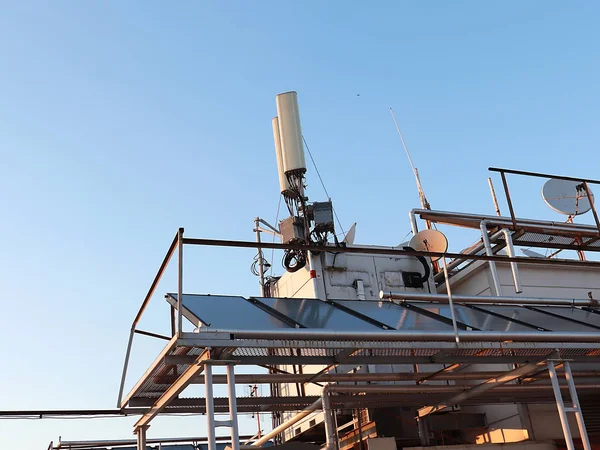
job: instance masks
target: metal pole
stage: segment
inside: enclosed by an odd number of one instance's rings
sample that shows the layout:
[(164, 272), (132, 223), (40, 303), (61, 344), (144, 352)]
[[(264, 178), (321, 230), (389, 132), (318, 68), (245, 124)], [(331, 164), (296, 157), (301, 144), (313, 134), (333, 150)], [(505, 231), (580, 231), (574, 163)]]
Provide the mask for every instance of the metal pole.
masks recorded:
[[(557, 298), (528, 297), (512, 296), (502, 296), (500, 297), (488, 295), (479, 296), (454, 294), (453, 297), (454, 302), (477, 304), (487, 304), (491, 303), (496, 304), (540, 305), (586, 306), (598, 306), (599, 302), (591, 299)], [(447, 296), (443, 294), (434, 294), (414, 292), (392, 292), (380, 291), (379, 295), (380, 299), (412, 300), (430, 302), (447, 303)]]
[(122, 373), (117, 402), (117, 409), (122, 407), (121, 403), (123, 395), (124, 388), (128, 367), (133, 340), (135, 332), (135, 327), (131, 327), (125, 358), (124, 365)]
[(600, 220), (598, 217), (596, 209), (594, 203), (593, 195), (592, 195), (587, 182), (583, 180), (583, 185), (584, 187), (589, 201), (596, 225), (600, 233)]
[[(520, 280), (517, 263), (511, 262), (510, 264), (512, 273), (515, 290), (516, 293), (523, 293)], [(508, 229), (505, 228), (500, 231), (504, 234), (508, 256), (512, 258), (516, 256), (513, 244), (512, 237)]]
[(239, 434), (237, 414), (237, 403), (235, 385), (235, 378), (234, 365), (230, 363), (227, 367), (227, 379), (229, 402), (229, 409), (231, 425), (231, 444), (232, 450), (240, 450)]
[(488, 177), (488, 182), (491, 194), (495, 209), (497, 215), (501, 217), (501, 214), (498, 202), (493, 185), (493, 183), (491, 177)]
[(178, 336), (181, 336), (182, 332), (182, 308), (183, 286), (183, 237), (184, 229), (179, 227), (178, 234), (178, 238), (177, 242), (178, 248), (178, 263), (177, 298), (177, 307), (178, 311), (177, 322), (177, 328)]
[(572, 402), (579, 430), (581, 440), (583, 444), (584, 450), (591, 450), (589, 439), (583, 417), (579, 400), (574, 382), (573, 374), (572, 374), (569, 362), (564, 362), (565, 377), (567, 381)]
[[(258, 248), (258, 264), (259, 280), (261, 296), (265, 298), (265, 289), (264, 268), (264, 260), (262, 250), (261, 248)], [(259, 227), (260, 219), (261, 218), (257, 217), (254, 220), (255, 228), (254, 230), (256, 234), (256, 242), (261, 243), (260, 231)]]
[(136, 429), (137, 437), (137, 450), (147, 450), (146, 441), (146, 430), (150, 427), (146, 425)]
[(517, 223), (513, 207), (507, 182), (506, 177), (504, 172), (500, 172), (502, 180), (506, 198), (509, 209), (510, 214), (513, 224), (514, 229), (516, 230), (517, 228)]
[(320, 398), (309, 406), (290, 419), (283, 423), (278, 426), (271, 431), (267, 433), (259, 439), (250, 445), (259, 447), (271, 439), (292, 426), (317, 410), (322, 407), (322, 398)]
[(555, 397), (560, 420), (567, 447), (567, 450), (575, 450), (573, 441), (563, 401), (559, 383), (555, 369), (554, 362), (548, 360), (548, 369)]
[(216, 446), (215, 429), (214, 397), (213, 393), (212, 372), (212, 367), (210, 363), (204, 363), (204, 370), (205, 388), (206, 392), (205, 397), (207, 424), (207, 432), (208, 450), (217, 450)]
[[(389, 255), (397, 257), (406, 256), (413, 256), (459, 258), (471, 260), (477, 260), (505, 262), (516, 262), (540, 265), (559, 265), (583, 267), (600, 267), (600, 261), (584, 261), (565, 259), (555, 259), (520, 257), (511, 258), (501, 255), (495, 255), (491, 257), (487, 255), (466, 255), (462, 253), (438, 252), (407, 250), (390, 247), (375, 248), (371, 247), (357, 247), (353, 246), (339, 247), (293, 243), (283, 244), (279, 243), (263, 242), (259, 244), (255, 242), (191, 238), (183, 238), (184, 244), (195, 245), (228, 247), (245, 248), (279, 249), (284, 250), (289, 249), (316, 252), (324, 252), (349, 253), (379, 255)], [(508, 223), (492, 216), (492, 219), (487, 219), (491, 225), (497, 223), (504, 227)], [(597, 231), (594, 226), (592, 236), (597, 237)]]
[[(495, 262), (490, 260), (489, 262), (489, 266), (496, 296), (502, 296), (502, 291), (499, 279)], [(486, 224), (488, 223), (484, 220), (482, 220), (480, 226), (483, 241), (487, 256), (494, 256), (488, 234)]]
[(447, 293), (448, 301), (450, 308), (452, 322), (456, 343), (460, 342), (457, 326), (453, 303), (451, 290), (449, 276), (448, 274), (446, 261), (445, 257), (442, 257), (442, 261), (445, 280), (445, 284)]
[(323, 390), (322, 395), (322, 406), (324, 417), (326, 440), (325, 450), (336, 450), (336, 437), (337, 431), (333, 421), (333, 412), (331, 408), (330, 397), (330, 387), (326, 386)]

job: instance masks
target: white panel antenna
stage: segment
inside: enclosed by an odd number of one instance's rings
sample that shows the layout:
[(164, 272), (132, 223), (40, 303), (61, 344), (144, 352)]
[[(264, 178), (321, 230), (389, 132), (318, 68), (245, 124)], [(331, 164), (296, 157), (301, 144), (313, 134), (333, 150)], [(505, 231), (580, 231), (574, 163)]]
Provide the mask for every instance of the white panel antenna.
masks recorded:
[(276, 96), (277, 113), (279, 122), (279, 127), (284, 171), (287, 175), (292, 174), (302, 174), (306, 172), (306, 166), (303, 145), (297, 96), (296, 91), (283, 93)]
[(285, 195), (285, 193), (290, 191), (290, 185), (285, 174), (282, 151), (280, 135), (280, 130), (278, 117), (274, 117), (272, 120), (273, 134), (275, 147), (279, 179), (280, 188), (280, 192)]

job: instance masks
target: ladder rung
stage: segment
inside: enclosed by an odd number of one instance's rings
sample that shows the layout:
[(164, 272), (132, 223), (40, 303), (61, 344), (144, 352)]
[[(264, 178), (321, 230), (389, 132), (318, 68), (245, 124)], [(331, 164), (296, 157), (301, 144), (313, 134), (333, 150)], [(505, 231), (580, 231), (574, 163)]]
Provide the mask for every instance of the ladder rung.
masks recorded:
[(564, 408), (565, 412), (575, 412), (573, 413), (579, 412), (578, 408), (574, 407), (566, 407)]
[(233, 425), (232, 421), (230, 420), (216, 420), (214, 421), (215, 427), (232, 427)]

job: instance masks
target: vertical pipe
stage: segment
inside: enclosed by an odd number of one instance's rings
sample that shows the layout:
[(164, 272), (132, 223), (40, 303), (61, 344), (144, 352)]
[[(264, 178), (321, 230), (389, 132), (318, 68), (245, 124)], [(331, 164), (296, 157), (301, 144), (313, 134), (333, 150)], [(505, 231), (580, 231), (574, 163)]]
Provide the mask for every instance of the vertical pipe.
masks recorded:
[(495, 192), (493, 185), (493, 183), (491, 177), (488, 177), (488, 182), (492, 198), (497, 216), (501, 216), (501, 214), (499, 206)]
[(182, 307), (183, 285), (183, 235), (184, 229), (179, 227), (178, 234), (178, 267), (177, 302), (178, 315), (177, 318), (177, 332), (180, 337), (182, 333)]
[(564, 365), (565, 373), (565, 377), (567, 381), (571, 398), (575, 412), (577, 422), (581, 439), (583, 444), (584, 450), (591, 450), (591, 446), (589, 440), (582, 413), (574, 381), (569, 362), (565, 362)]
[[(490, 260), (489, 265), (491, 273), (494, 286), (495, 294), (497, 296), (502, 296), (502, 291), (499, 279), (495, 262)], [(491, 245), (488, 234), (485, 220), (483, 220), (480, 225), (482, 236), (483, 243), (486, 251), (487, 256), (493, 256)]]
[(548, 361), (548, 369), (555, 397), (560, 420), (567, 447), (567, 450), (575, 450), (575, 449), (565, 409), (559, 384), (554, 364), (552, 361)]
[(594, 200), (590, 190), (587, 182), (585, 181), (584, 180), (583, 185), (585, 190), (589, 201), (596, 225), (600, 233), (600, 220), (598, 217), (596, 209), (594, 204)]
[(137, 427), (136, 433), (137, 431), (137, 450), (147, 450), (146, 441), (146, 431), (148, 427), (149, 426), (142, 426), (138, 428)]
[(409, 211), (409, 220), (410, 218), (411, 229), (413, 236), (417, 234), (418, 230), (418, 226), (416, 218), (416, 216), (414, 209)]
[(237, 403), (235, 387), (235, 378), (234, 365), (230, 363), (227, 367), (227, 379), (229, 402), (229, 409), (231, 425), (231, 444), (232, 450), (240, 450), (239, 434), (237, 412)]
[(124, 363), (119, 390), (118, 398), (117, 403), (117, 408), (121, 408), (121, 404), (124, 388), (128, 367), (133, 340), (135, 332), (135, 326), (132, 326), (129, 337)]
[(204, 377), (206, 394), (205, 395), (207, 426), (207, 432), (208, 450), (217, 450), (216, 444), (215, 429), (214, 397), (213, 395), (212, 366), (210, 363), (205, 363), (204, 368)]
[[(515, 261), (510, 263), (512, 273), (515, 290), (516, 293), (521, 293), (523, 292), (520, 280), (517, 263)], [(500, 231), (504, 234), (507, 250), (508, 256), (512, 258), (516, 256), (513, 244), (512, 237), (508, 229), (505, 228)]]
[[(265, 298), (265, 290), (264, 267), (264, 260), (262, 250), (260, 247), (257, 249), (258, 253), (258, 266), (259, 280), (261, 296)], [(260, 230), (259, 228), (260, 224), (260, 218), (256, 217), (254, 220), (255, 229), (254, 230), (256, 234), (256, 242), (260, 244), (261, 243)]]
[(516, 231), (517, 227), (517, 224), (516, 219), (508, 186), (505, 174), (504, 172), (501, 172), (501, 176), (505, 193), (506, 198), (514, 228)]
[(326, 385), (322, 392), (322, 406), (324, 417), (325, 428), (326, 436), (326, 441), (325, 450), (336, 450), (336, 434), (337, 432), (333, 420), (333, 412), (331, 408), (330, 397), (330, 389)]
[(447, 269), (446, 258), (442, 257), (442, 261), (445, 280), (445, 284), (447, 292), (448, 297), (448, 301), (450, 309), (452, 322), (456, 343), (460, 342), (454, 309), (449, 277)]

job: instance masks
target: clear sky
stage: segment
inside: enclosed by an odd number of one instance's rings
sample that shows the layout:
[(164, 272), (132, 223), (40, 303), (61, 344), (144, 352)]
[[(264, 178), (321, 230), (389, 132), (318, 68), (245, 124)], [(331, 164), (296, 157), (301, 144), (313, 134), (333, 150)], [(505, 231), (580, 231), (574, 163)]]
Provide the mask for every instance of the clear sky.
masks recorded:
[[(0, 225), (1, 336), (0, 409), (114, 408), (130, 323), (178, 226), (184, 226), (188, 236), (253, 240), (252, 219), (258, 215), (275, 222), (278, 199), (278, 185), (270, 119), (275, 115), (275, 94), (290, 90), (298, 91), (304, 133), (345, 228), (357, 220), (357, 243), (398, 245), (410, 230), (406, 212), (419, 204), (413, 178), (387, 108), (394, 108), (433, 208), (494, 214), (487, 186), (488, 165), (599, 178), (600, 3), (591, 1), (427, 2), (272, 1), (184, 2), (133, 1), (67, 1), (41, 2), (4, 0), (0, 17), (0, 198), (3, 213)], [(258, 294), (257, 281), (249, 272), (253, 251), (198, 249), (186, 253), (186, 292)], [(0, 421), (0, 441), (3, 448), (45, 449), (51, 439), (129, 438), (135, 418), (108, 420)], [(542, 182), (511, 179), (518, 215), (565, 220), (545, 207), (538, 194)], [(204, 417), (156, 419), (148, 436), (205, 435)], [(168, 315), (162, 295), (177, 288), (172, 269), (161, 285), (142, 327), (167, 333)], [(162, 344), (137, 338), (130, 383), (150, 364)], [(308, 170), (309, 195), (313, 201), (326, 199), (312, 166)], [(451, 247), (460, 250), (476, 236), (449, 231)], [(244, 419), (241, 433), (255, 433), (255, 422)]]

